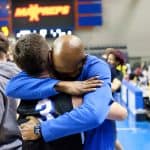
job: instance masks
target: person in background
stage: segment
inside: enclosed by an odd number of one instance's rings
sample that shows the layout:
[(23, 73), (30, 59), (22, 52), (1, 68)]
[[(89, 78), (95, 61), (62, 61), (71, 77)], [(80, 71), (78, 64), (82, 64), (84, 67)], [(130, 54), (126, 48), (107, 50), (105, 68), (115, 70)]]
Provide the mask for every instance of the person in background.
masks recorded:
[(128, 80), (132, 85), (137, 86), (138, 84), (138, 78), (136, 74), (132, 73), (130, 73), (128, 79)]
[[(121, 70), (122, 70), (122, 66), (124, 65), (125, 61), (125, 59), (123, 53), (119, 50), (112, 48), (108, 48), (107, 50), (106, 48), (107, 54), (107, 62), (110, 64), (112, 77), (111, 78), (111, 87), (114, 99), (115, 100), (119, 103), (122, 104), (121, 99), (121, 85), (123, 77), (123, 74)], [(119, 141), (118, 139), (117, 141), (117, 137), (116, 135), (116, 140), (115, 144), (116, 150), (123, 150), (123, 148), (120, 142)], [(114, 121), (115, 126), (114, 124), (115, 129), (116, 127), (116, 125)], [(117, 68), (119, 67), (120, 69)]]
[[(91, 150), (96, 148), (99, 149), (114, 149), (114, 140), (112, 129), (108, 120), (104, 121), (105, 117), (105, 110), (107, 116), (109, 108), (111, 99), (112, 99), (110, 87), (110, 75), (109, 68), (106, 63), (100, 60), (93, 56), (85, 55), (85, 52), (83, 50), (83, 45), (81, 41), (78, 37), (74, 36), (63, 36), (56, 39), (53, 46), (53, 50), (50, 51), (47, 59), (43, 59), (49, 62), (49, 69), (58, 79), (74, 81), (75, 80), (81, 81), (97, 75), (101, 79), (105, 81), (102, 87), (98, 87), (91, 92), (89, 92), (83, 95), (83, 104), (70, 112), (49, 121), (41, 122), (39, 128), (42, 133), (38, 133), (43, 137), (45, 141), (49, 141), (65, 136), (88, 130), (90, 131), (86, 132), (85, 149), (89, 149)], [(56, 94), (54, 90), (54, 85), (58, 92), (62, 88), (63, 90), (66, 89), (65, 85), (62, 87), (55, 82), (51, 88), (52, 80), (56, 80), (55, 78), (47, 79), (41, 79), (28, 76), (26, 73), (21, 73), (12, 80), (9, 84), (6, 91), (8, 95), (29, 99), (34, 98), (44, 98), (49, 97), (51, 91)], [(22, 131), (24, 139), (33, 140), (40, 137), (33, 133), (33, 129), (35, 128), (37, 123), (39, 123), (36, 119), (32, 119), (20, 127)], [(22, 63), (22, 69), (31, 73), (31, 65), (30, 61), (32, 62), (34, 57), (37, 57), (39, 61), (39, 57), (36, 52), (34, 56), (32, 52), (31, 57), (28, 56), (29, 61), (25, 63)], [(21, 54), (22, 47), (17, 46), (16, 50), (19, 62)], [(77, 95), (77, 90), (72, 90), (75, 88), (68, 88), (68, 93), (70, 94)], [(22, 44), (28, 39), (27, 37), (23, 40), (22, 38)], [(22, 83), (27, 86), (22, 88)], [(17, 83), (15, 87), (14, 87), (13, 83)], [(97, 70), (97, 68), (101, 68), (101, 70)], [(104, 135), (102, 131), (106, 131)], [(61, 83), (60, 80), (56, 82)], [(31, 132), (27, 131), (28, 128)], [(27, 52), (26, 50), (26, 54), (30, 54)], [(38, 42), (33, 41), (37, 44)], [(27, 84), (27, 82), (32, 84)], [(51, 135), (51, 130), (53, 132)], [(30, 46), (33, 44), (29, 44)], [(39, 72), (41, 73), (41, 69)], [(16, 92), (16, 88), (18, 89)]]
[(17, 101), (13, 100), (12, 99), (12, 98), (6, 96), (5, 93), (5, 88), (8, 81), (20, 71), (14, 63), (8, 62), (7, 61), (7, 54), (9, 46), (9, 42), (2, 32), (0, 32), (0, 150), (21, 150), (22, 148), (22, 140), (21, 135), (19, 130), (18, 125), (16, 121), (16, 115), (17, 115), (16, 111), (17, 105)]
[(107, 56), (107, 61), (111, 66), (114, 70), (114, 73), (111, 80), (112, 80), (111, 86), (113, 94), (114, 99), (118, 101), (120, 104), (121, 102), (121, 95), (120, 97), (121, 89), (121, 85), (123, 77), (123, 73), (119, 70), (116, 68), (119, 66), (123, 66), (125, 62), (124, 56), (122, 52), (121, 51), (116, 49), (112, 49), (111, 52), (110, 50)]
[(107, 61), (108, 54), (111, 49), (109, 48), (107, 48), (107, 49), (103, 51), (103, 53), (99, 56), (106, 61)]

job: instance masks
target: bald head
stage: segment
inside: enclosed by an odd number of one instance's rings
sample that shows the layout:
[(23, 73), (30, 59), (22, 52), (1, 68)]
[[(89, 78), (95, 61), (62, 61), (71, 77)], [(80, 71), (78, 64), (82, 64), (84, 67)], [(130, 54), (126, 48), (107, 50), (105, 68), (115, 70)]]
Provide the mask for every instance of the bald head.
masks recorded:
[(55, 57), (56, 59), (56, 56), (59, 60), (66, 61), (76, 61), (76, 56), (79, 57), (83, 57), (80, 55), (83, 55), (83, 44), (81, 40), (77, 37), (73, 35), (65, 35), (60, 37), (55, 40), (53, 46), (54, 50), (53, 54)]
[(77, 36), (71, 35), (66, 35), (59, 37), (54, 41), (53, 46), (53, 60), (54, 66), (57, 71), (66, 73), (67, 72), (73, 73), (77, 68), (76, 68), (81, 62), (85, 57), (84, 47), (82, 41)]

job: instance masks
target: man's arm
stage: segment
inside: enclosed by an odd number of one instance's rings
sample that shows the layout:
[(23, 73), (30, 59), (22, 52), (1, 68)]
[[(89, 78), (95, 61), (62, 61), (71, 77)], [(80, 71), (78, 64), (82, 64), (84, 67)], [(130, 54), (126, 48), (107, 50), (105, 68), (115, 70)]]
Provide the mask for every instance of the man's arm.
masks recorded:
[(121, 81), (119, 79), (115, 78), (112, 82), (111, 86), (112, 90), (112, 92), (114, 92), (118, 90), (121, 86)]
[[(46, 142), (50, 141), (69, 135), (92, 129), (97, 127), (103, 122), (107, 115), (109, 110), (109, 106), (105, 103), (103, 106), (103, 100), (109, 99), (113, 98), (109, 95), (111, 95), (111, 90), (109, 94), (108, 88), (109, 89), (107, 86), (102, 86), (104, 87), (99, 88), (94, 92), (93, 92), (86, 94), (86, 98), (84, 95), (84, 101), (82, 105), (77, 108), (74, 109), (70, 112), (68, 112), (60, 116), (55, 119), (45, 121), (41, 122), (40, 126), (41, 130), (41, 135)], [(21, 125), (21, 131), (24, 136), (24, 140), (34, 140), (32, 134), (36, 125), (35, 123), (31, 121), (31, 122), (28, 123), (28, 122)], [(100, 93), (97, 95), (96, 96), (104, 97), (102, 99), (98, 99), (94, 98), (95, 96), (95, 93)], [(106, 93), (108, 90), (106, 98), (104, 95), (106, 94)], [(94, 99), (92, 99), (93, 96)]]
[(117, 74), (115, 75), (113, 80), (111, 84), (112, 92), (114, 92), (118, 90), (121, 86), (122, 81), (123, 77), (123, 76), (122, 72), (117, 72)]
[(6, 95), (11, 97), (25, 99), (39, 99), (46, 98), (50, 96), (56, 95), (58, 93), (55, 89), (54, 86), (60, 81), (52, 78), (43, 78), (43, 80), (40, 79), (42, 78), (35, 78), (30, 76), (24, 72), (21, 72), (16, 76), (11, 79), (8, 83), (6, 87)]
[[(22, 135), (24, 140), (35, 140), (39, 138), (40, 136), (41, 138), (40, 132), (37, 136), (34, 132), (34, 129), (37, 124), (39, 124), (39, 121), (34, 117), (28, 117), (29, 121), (27, 123), (23, 124), (20, 126), (21, 132)], [(118, 103), (117, 102), (113, 102), (110, 107), (109, 113), (108, 114), (107, 119), (114, 120), (122, 121), (123, 120), (127, 117), (127, 110), (122, 106)], [(72, 100), (73, 106), (74, 108), (79, 107), (82, 103), (82, 98), (80, 97), (73, 96)]]
[(117, 102), (113, 102), (110, 107), (109, 112), (107, 118), (108, 119), (112, 120), (116, 120), (120, 121), (125, 119), (126, 118), (128, 114), (126, 108), (122, 106), (118, 103)]
[[(126, 118), (128, 113), (127, 112), (126, 108), (122, 106), (120, 106), (122, 105), (116, 102), (113, 102), (110, 106), (109, 112), (107, 118), (107, 119), (120, 121), (125, 119)], [(83, 102), (82, 97), (73, 96), (72, 99), (72, 103), (74, 108), (79, 107), (82, 103)]]
[(92, 77), (83, 81), (62, 81), (57, 84), (56, 83), (55, 89), (61, 92), (66, 93), (70, 95), (73, 95), (80, 96), (88, 92), (95, 91), (98, 86), (99, 86), (99, 87), (103, 85), (103, 81), (102, 80), (98, 80), (100, 79), (96, 76), (95, 76), (93, 77)]
[(26, 72), (22, 72), (10, 80), (6, 88), (6, 94), (11, 97), (24, 99), (25, 100), (38, 99), (42, 99), (46, 98), (50, 96), (53, 96), (59, 93), (59, 92), (63, 92), (72, 95), (80, 95), (87, 92), (95, 90), (97, 86), (101, 86), (103, 82), (97, 79), (97, 77), (93, 77), (84, 81), (60, 81), (56, 79), (52, 78), (38, 78), (32, 77), (25, 73)]

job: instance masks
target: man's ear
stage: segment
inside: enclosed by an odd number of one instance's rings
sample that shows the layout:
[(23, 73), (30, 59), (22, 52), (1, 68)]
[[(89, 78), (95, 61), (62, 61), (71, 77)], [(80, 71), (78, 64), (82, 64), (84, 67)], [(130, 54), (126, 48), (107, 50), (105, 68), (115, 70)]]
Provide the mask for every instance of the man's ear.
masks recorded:
[(53, 50), (52, 46), (49, 50), (48, 55), (48, 66), (49, 74), (52, 76), (54, 76), (54, 72), (53, 59)]
[(48, 60), (49, 66), (52, 66), (52, 50), (49, 50), (48, 53)]

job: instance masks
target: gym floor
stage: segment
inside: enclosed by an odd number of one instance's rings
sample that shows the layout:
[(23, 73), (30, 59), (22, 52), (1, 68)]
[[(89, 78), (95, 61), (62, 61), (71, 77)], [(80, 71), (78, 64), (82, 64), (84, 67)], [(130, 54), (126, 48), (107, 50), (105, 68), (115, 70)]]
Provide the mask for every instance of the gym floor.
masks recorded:
[(146, 120), (140, 121), (135, 121), (135, 116), (129, 114), (127, 119), (123, 121), (119, 122), (117, 122), (117, 131), (118, 131), (117, 135), (120, 142), (123, 146), (124, 150), (150, 150), (150, 121)]

